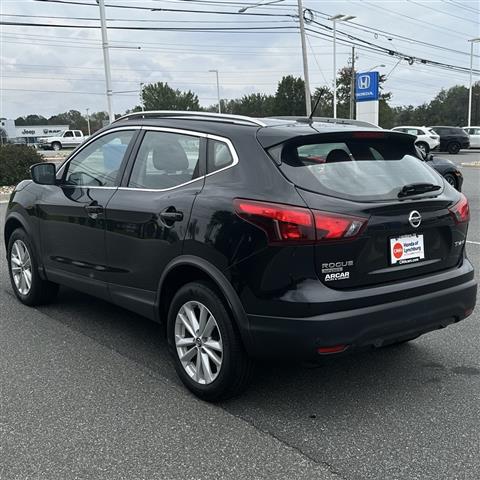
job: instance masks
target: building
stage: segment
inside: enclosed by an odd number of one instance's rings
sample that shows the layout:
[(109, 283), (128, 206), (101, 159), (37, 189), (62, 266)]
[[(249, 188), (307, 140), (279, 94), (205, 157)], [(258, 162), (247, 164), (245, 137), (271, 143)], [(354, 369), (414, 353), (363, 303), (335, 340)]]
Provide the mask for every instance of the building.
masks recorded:
[(69, 125), (46, 125), (24, 126), (16, 126), (13, 119), (0, 118), (0, 143), (12, 142), (13, 143), (19, 143), (34, 144), (38, 142), (38, 138), (42, 137), (57, 136), (61, 132), (69, 129)]

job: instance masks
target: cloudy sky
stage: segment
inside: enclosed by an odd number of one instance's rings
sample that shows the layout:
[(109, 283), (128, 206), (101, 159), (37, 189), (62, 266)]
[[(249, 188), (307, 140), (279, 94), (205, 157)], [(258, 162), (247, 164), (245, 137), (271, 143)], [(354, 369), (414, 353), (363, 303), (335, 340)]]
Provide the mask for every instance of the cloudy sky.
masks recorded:
[[(251, 0), (106, 0), (115, 111), (121, 113), (139, 103), (138, 94), (140, 83), (163, 81), (182, 90), (190, 89), (198, 93), (202, 106), (216, 103), (215, 75), (208, 70), (219, 69), (222, 98), (233, 98), (254, 92), (274, 93), (278, 80), (285, 74), (303, 75), (295, 0), (286, 0), (238, 13), (242, 6), (259, 2)], [(356, 19), (338, 24), (337, 67), (347, 65), (351, 56), (351, 43), (356, 42), (356, 63), (359, 70), (368, 70), (380, 64), (378, 71), (389, 75), (385, 88), (393, 93), (392, 105), (420, 104), (431, 99), (440, 89), (459, 84), (468, 86), (470, 74), (414, 61), (413, 65), (382, 51), (388, 49), (409, 57), (469, 68), (470, 39), (480, 36), (480, 0), (354, 0), (344, 1), (304, 0), (304, 7), (309, 10), (308, 56), (312, 89), (333, 83), (333, 48), (330, 17), (337, 14), (354, 15)], [(26, 0), (0, 0), (0, 21), (9, 23), (46, 24), (50, 26), (0, 25), (0, 91), (0, 116), (10, 118), (33, 113), (48, 116), (71, 109), (97, 111), (106, 109), (105, 88), (98, 6), (94, 0), (66, 0), (62, 2)], [(478, 43), (475, 47), (474, 68), (480, 68)], [(148, 30), (133, 30), (139, 26)]]

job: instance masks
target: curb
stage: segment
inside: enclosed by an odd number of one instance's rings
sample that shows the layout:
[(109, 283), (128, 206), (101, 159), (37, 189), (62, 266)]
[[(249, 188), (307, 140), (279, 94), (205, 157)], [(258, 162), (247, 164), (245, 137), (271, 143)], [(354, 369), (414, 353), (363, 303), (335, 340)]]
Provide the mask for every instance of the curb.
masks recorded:
[(480, 162), (471, 162), (467, 163), (461, 163), (460, 165), (464, 167), (480, 168)]

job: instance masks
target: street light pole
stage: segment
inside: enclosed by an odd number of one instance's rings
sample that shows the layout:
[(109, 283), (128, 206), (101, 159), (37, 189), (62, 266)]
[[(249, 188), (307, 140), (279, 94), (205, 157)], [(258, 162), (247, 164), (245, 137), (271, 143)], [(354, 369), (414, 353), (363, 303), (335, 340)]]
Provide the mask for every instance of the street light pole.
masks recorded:
[(305, 33), (304, 16), (303, 9), (302, 0), (298, 0), (298, 14), (300, 27), (301, 41), (302, 50), (303, 66), (304, 75), (305, 93), (306, 115), (310, 117), (312, 108), (311, 101), (311, 95), (309, 78), (308, 61), (306, 45)]
[(89, 108), (86, 108), (87, 118), (87, 122), (88, 134), (90, 137), (91, 133), (90, 121), (89, 114)]
[(469, 90), (468, 113), (468, 127), (472, 126), (471, 125), (472, 109), (472, 99), (473, 77), (473, 49), (474, 43), (476, 43), (480, 42), (480, 37), (469, 40), (470, 44), (471, 42), (470, 57), (470, 75)]
[(218, 108), (218, 113), (221, 114), (221, 106), (220, 89), (219, 78), (219, 74), (218, 70), (214, 69), (208, 71), (216, 74), (216, 86), (217, 90)]
[(337, 21), (347, 21), (356, 18), (355, 16), (348, 16), (341, 14), (337, 14), (337, 15), (330, 17), (329, 20), (333, 21), (333, 74), (334, 78), (333, 85), (333, 118), (336, 119), (337, 117), (337, 80), (336, 57), (336, 27)]
[(114, 115), (112, 103), (112, 97), (113, 93), (112, 89), (111, 80), (110, 59), (109, 54), (108, 38), (106, 22), (106, 17), (104, 0), (97, 0), (98, 6), (99, 4), (101, 26), (102, 42), (104, 62), (106, 85), (107, 107), (108, 108), (109, 122), (111, 123), (115, 120)]

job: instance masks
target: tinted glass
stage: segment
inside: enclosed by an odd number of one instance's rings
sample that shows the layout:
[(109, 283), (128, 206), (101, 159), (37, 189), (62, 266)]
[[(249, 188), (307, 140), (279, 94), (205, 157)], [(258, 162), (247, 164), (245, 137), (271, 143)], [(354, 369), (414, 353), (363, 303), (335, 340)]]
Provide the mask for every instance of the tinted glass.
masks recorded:
[(76, 155), (67, 167), (65, 177), (66, 183), (70, 185), (87, 186), (115, 186), (118, 173), (129, 144), (134, 135), (135, 131), (122, 131), (124, 130), (104, 135), (91, 143)]
[(342, 142), (306, 144), (294, 147), (286, 147), (282, 153), (280, 167), (286, 176), (298, 186), (316, 192), (340, 198), (363, 201), (375, 201), (395, 199), (403, 186), (413, 183), (428, 183), (443, 186), (442, 178), (414, 155), (410, 142), (396, 142), (391, 139), (353, 139)]
[(223, 142), (215, 140), (209, 140), (208, 149), (207, 168), (207, 172), (211, 173), (226, 167), (233, 163), (233, 158), (231, 154), (230, 150), (227, 144)]
[(67, 131), (66, 133), (65, 131), (64, 137), (73, 137), (73, 132), (71, 131)]
[(82, 135), (80, 131), (76, 131), (74, 132), (76, 137), (81, 137)]
[(171, 188), (188, 182), (198, 177), (201, 138), (192, 136), (172, 133), (148, 131), (145, 135), (137, 156), (128, 186), (132, 188), (161, 189)]

